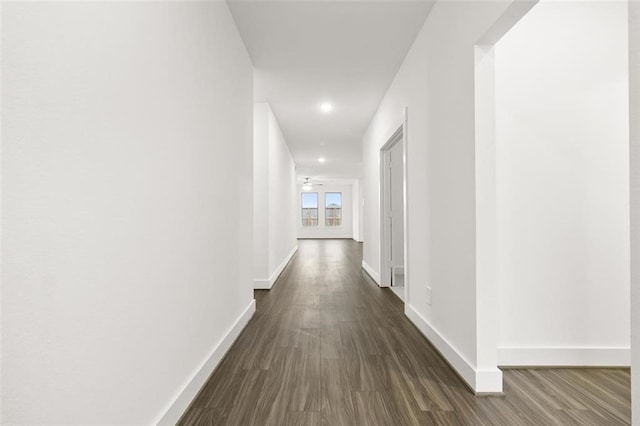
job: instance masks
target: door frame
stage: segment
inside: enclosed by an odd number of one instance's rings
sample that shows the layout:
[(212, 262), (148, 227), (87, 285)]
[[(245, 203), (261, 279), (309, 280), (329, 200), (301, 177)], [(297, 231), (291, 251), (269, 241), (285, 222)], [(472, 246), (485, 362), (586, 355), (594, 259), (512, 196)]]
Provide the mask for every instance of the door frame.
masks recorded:
[(404, 257), (403, 261), (404, 275), (404, 300), (406, 304), (409, 296), (409, 266), (408, 231), (409, 227), (408, 214), (408, 183), (407, 120), (408, 112), (406, 106), (403, 111), (401, 124), (395, 127), (393, 132), (380, 149), (380, 175), (379, 194), (380, 242), (380, 287), (391, 287), (391, 271), (393, 266), (389, 264), (392, 250), (390, 218), (389, 214), (390, 196), (388, 158), (391, 149), (398, 143), (402, 143), (403, 185), (403, 235)]

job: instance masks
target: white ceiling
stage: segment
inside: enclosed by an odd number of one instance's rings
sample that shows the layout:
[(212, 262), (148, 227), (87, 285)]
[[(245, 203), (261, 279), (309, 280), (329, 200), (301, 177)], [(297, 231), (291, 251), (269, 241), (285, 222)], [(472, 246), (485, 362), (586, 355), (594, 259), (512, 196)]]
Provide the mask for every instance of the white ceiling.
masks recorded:
[[(362, 137), (382, 98), (434, 3), (419, 1), (231, 1), (229, 7), (255, 67), (255, 102), (267, 102), (271, 105), (296, 163), (298, 177), (309, 176), (321, 181), (330, 178), (359, 178), (362, 159)], [(327, 101), (335, 107), (330, 114), (320, 113), (319, 104)], [(319, 156), (327, 159), (322, 165), (318, 161)]]

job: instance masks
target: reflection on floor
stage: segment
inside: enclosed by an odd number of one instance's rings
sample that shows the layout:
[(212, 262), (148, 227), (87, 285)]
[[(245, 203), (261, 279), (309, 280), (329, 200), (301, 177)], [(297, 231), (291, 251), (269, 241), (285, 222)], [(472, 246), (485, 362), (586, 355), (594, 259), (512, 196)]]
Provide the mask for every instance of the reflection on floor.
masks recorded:
[(180, 425), (332, 425), (397, 425), (622, 425), (630, 423), (630, 375), (628, 369), (595, 369), (505, 370), (504, 375), (504, 397), (476, 397), (404, 314), (404, 304), (387, 288), (379, 288), (361, 268), (362, 245), (346, 240), (299, 240), (299, 251), (271, 291), (261, 290), (255, 292), (257, 307), (256, 314), (213, 374), (181, 421)]
[(398, 297), (404, 302), (405, 298), (404, 277), (404, 273), (399, 273), (395, 272), (392, 282), (393, 283), (390, 288), (394, 293)]

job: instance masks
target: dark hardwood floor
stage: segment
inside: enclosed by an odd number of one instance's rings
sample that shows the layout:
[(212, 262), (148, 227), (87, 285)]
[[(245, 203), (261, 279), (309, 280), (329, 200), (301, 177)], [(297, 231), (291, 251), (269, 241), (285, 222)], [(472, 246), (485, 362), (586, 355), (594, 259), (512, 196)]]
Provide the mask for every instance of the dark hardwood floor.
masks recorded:
[(437, 352), (403, 314), (403, 305), (390, 290), (378, 288), (360, 269), (362, 246), (350, 240), (299, 240), (299, 251), (271, 291), (256, 291), (257, 313), (221, 363), (181, 421), (182, 425), (514, 425), (630, 425), (630, 377), (627, 369), (583, 369), (505, 370), (505, 396), (495, 397), (475, 397)]

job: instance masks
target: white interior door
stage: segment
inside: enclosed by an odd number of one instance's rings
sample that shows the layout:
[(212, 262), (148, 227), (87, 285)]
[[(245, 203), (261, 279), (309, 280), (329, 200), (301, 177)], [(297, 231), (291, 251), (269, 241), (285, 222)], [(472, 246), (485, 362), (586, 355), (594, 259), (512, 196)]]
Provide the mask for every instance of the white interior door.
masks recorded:
[(403, 130), (399, 129), (389, 141), (381, 150), (381, 189), (380, 193), (381, 209), (381, 281), (380, 286), (401, 287), (404, 282), (404, 203), (404, 159)]
[(403, 181), (403, 144), (400, 142), (394, 144), (389, 153), (389, 169), (390, 182), (389, 186), (390, 192), (389, 196), (390, 206), (390, 231), (391, 253), (390, 257), (391, 267), (391, 286), (402, 286), (404, 282), (404, 208)]

